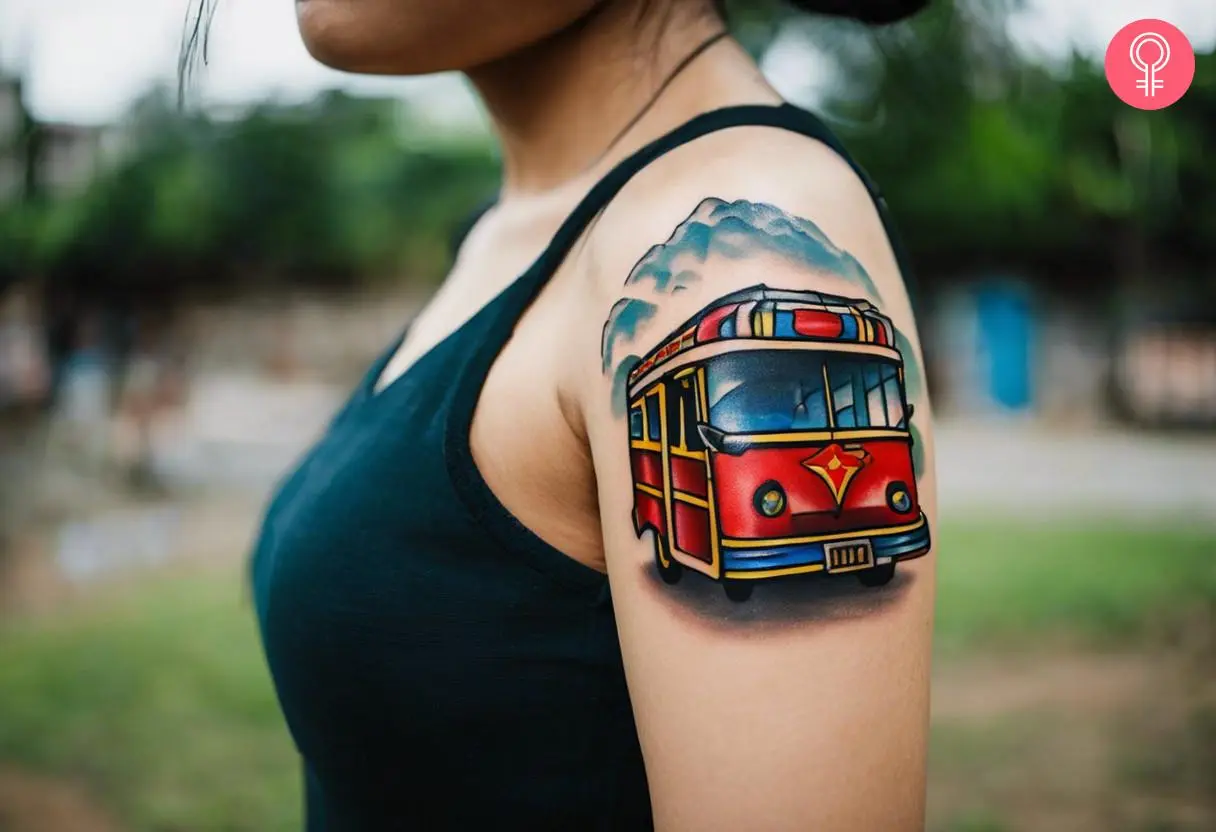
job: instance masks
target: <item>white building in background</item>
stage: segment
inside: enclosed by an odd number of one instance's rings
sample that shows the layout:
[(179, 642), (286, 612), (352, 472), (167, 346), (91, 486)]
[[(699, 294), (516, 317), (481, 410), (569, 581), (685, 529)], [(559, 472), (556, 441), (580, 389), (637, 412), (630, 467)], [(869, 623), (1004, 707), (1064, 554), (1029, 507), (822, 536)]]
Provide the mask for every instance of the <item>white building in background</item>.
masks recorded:
[(68, 195), (87, 185), (112, 154), (107, 151), (111, 129), (103, 126), (31, 121), (24, 101), (24, 87), (20, 77), (5, 74), (0, 69), (0, 207), (25, 197), (27, 171), (32, 163), (35, 186), (54, 196)]

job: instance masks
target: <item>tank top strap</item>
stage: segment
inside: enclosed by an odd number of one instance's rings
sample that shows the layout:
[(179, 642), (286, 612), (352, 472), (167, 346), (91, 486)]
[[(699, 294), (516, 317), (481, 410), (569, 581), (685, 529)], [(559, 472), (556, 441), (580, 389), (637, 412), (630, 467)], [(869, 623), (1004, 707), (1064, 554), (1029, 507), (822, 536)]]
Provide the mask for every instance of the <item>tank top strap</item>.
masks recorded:
[(596, 217), (636, 175), (667, 153), (704, 136), (733, 127), (767, 126), (790, 130), (824, 142), (854, 167), (873, 193), (871, 180), (853, 161), (840, 143), (823, 122), (810, 113), (788, 104), (773, 105), (743, 105), (721, 108), (701, 114), (651, 142), (620, 162), (593, 186), (565, 220), (537, 261), (531, 278), (541, 284), (559, 267), (572, 248)]
[(517, 318), (561, 265), (570, 251), (597, 216), (636, 175), (667, 153), (704, 136), (733, 127), (771, 127), (797, 133), (822, 142), (850, 166), (870, 193), (891, 243), (911, 294), (913, 279), (885, 200), (874, 181), (862, 166), (856, 161), (829, 127), (814, 114), (787, 103), (774, 105), (740, 105), (716, 109), (695, 117), (643, 147), (620, 162), (593, 186), (567, 217), (542, 253), (513, 288), (516, 302), (505, 304), (515, 309), (504, 309), (508, 335)]
[(570, 251), (597, 216), (637, 174), (666, 154), (701, 137), (733, 127), (768, 126), (789, 130), (825, 142), (852, 164), (851, 160), (827, 127), (814, 115), (784, 103), (776, 105), (740, 105), (716, 109), (699, 115), (654, 140), (621, 161), (593, 185), (562, 223), (542, 252), (523, 274), (479, 314), (476, 329), (478, 344), (468, 357), (462, 386), (453, 405), (459, 410), (468, 410), (469, 421), (485, 375), (510, 336), (519, 318), (562, 264)]

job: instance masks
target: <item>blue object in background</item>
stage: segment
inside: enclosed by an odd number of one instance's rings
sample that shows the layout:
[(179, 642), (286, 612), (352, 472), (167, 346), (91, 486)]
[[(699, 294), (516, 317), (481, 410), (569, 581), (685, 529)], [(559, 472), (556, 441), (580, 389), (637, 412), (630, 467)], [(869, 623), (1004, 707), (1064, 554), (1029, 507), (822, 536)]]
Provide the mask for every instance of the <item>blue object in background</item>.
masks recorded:
[(981, 359), (979, 370), (984, 378), (992, 401), (999, 406), (1011, 410), (1022, 410), (1031, 406), (1033, 394), (1032, 388), (1031, 345), (1034, 328), (1033, 309), (1027, 290), (1017, 283), (1006, 281), (993, 281), (982, 285), (976, 290), (975, 303)]

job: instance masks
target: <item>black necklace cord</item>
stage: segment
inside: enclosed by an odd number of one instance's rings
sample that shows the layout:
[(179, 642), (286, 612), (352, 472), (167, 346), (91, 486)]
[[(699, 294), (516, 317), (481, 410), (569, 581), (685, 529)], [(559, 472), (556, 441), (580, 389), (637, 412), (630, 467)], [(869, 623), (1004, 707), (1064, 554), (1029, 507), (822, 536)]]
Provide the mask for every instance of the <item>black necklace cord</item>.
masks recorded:
[(613, 138), (599, 155), (588, 165), (587, 169), (595, 166), (617, 146), (621, 141), (655, 105), (666, 90), (692, 63), (716, 43), (728, 37), (730, 33), (724, 29), (707, 38), (680, 60), (664, 79), (648, 100)]

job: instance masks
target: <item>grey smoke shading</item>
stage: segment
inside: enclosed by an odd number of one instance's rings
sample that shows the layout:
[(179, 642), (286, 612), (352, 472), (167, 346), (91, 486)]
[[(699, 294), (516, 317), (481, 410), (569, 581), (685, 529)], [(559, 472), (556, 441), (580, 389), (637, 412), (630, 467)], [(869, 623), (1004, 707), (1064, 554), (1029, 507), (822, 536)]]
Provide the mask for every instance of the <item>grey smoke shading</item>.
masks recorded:
[(627, 412), (627, 382), (629, 373), (640, 363), (641, 358), (633, 353), (624, 358), (614, 373), (611, 393), (612, 409), (615, 416), (624, 417)]
[(686, 220), (678, 226), (666, 242), (652, 247), (635, 266), (625, 283), (631, 284), (652, 280), (656, 291), (673, 291), (701, 277), (697, 269), (712, 254), (739, 260), (762, 252), (773, 253), (815, 270), (829, 272), (854, 282), (875, 298), (881, 297), (871, 278), (852, 255), (836, 247), (815, 224), (803, 218), (792, 216), (772, 205), (741, 200), (730, 202), (711, 197), (703, 200)]
[(602, 333), (601, 354), (603, 372), (608, 373), (613, 364), (613, 351), (618, 339), (630, 340), (636, 335), (638, 327), (652, 317), (658, 309), (656, 305), (642, 300), (631, 298), (623, 298), (614, 304), (605, 323)]

